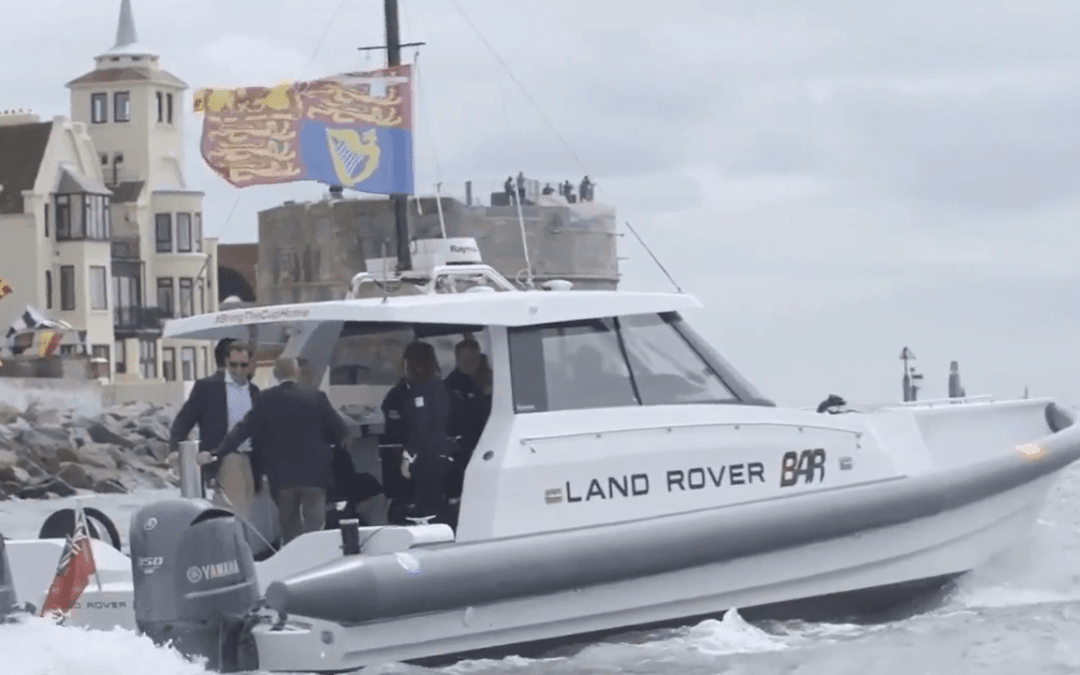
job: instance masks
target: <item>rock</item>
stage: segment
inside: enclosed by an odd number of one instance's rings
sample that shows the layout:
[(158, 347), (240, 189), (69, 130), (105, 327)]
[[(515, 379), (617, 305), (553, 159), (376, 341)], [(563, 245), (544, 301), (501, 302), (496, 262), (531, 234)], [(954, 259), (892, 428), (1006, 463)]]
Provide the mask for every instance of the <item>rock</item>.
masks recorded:
[(170, 455), (171, 451), (169, 444), (164, 441), (154, 440), (150, 440), (144, 447), (149, 455), (159, 462), (163, 462)]
[(84, 467), (74, 462), (63, 462), (58, 473), (55, 475), (74, 488), (80, 488), (89, 489), (93, 487), (94, 483), (89, 474), (89, 471)]
[(120, 482), (114, 479), (107, 479), (94, 485), (94, 491), (101, 494), (126, 494), (128, 491)]
[(87, 430), (92, 440), (97, 443), (113, 444), (129, 448), (133, 445), (131, 441), (124, 436), (122, 427), (111, 421), (106, 416), (101, 422), (91, 425)]
[(6, 425), (15, 423), (22, 413), (17, 408), (5, 402), (0, 402), (0, 424)]
[(77, 459), (81, 464), (91, 466), (98, 467), (116, 471), (119, 467), (119, 463), (113, 453), (116, 452), (123, 460), (123, 455), (114, 447), (109, 445), (96, 443), (95, 443), (76, 449)]
[(31, 481), (31, 477), (28, 471), (19, 465), (19, 457), (16, 452), (9, 450), (0, 450), (0, 483), (11, 483), (26, 484)]
[(60, 460), (58, 456), (58, 448), (70, 446), (70, 440), (61, 440), (54, 434), (47, 431), (32, 428), (23, 430), (18, 437), (18, 442), (28, 450), (36, 462), (49, 472), (54, 473), (59, 470)]
[(176, 409), (141, 402), (112, 408), (90, 416), (73, 411), (49, 408), (35, 401), (24, 412), (7, 403), (0, 402), (0, 499), (15, 497), (30, 499), (48, 498), (54, 495), (69, 496), (81, 491), (104, 493), (124, 493), (136, 488), (163, 488), (179, 485), (178, 475), (170, 471), (166, 460), (170, 457), (169, 430)]
[(63, 414), (60, 410), (41, 408), (39, 401), (33, 401), (22, 415), (26, 420), (32, 424), (39, 425), (59, 425), (63, 420)]

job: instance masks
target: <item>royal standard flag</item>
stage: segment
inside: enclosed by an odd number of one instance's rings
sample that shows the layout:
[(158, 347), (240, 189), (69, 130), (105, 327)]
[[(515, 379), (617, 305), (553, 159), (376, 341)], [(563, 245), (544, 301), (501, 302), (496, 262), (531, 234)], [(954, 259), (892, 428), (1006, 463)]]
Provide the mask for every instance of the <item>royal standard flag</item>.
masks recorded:
[(11, 286), (6, 282), (2, 279), (0, 279), (0, 299), (2, 299), (8, 295), (12, 294), (13, 290)]
[(374, 194), (413, 194), (412, 112), (412, 69), (407, 65), (370, 71), (347, 73), (311, 81), (287, 83), (276, 86), (229, 89), (203, 89), (194, 94), (195, 111), (203, 114), (202, 154), (209, 167), (235, 187), (312, 180)]

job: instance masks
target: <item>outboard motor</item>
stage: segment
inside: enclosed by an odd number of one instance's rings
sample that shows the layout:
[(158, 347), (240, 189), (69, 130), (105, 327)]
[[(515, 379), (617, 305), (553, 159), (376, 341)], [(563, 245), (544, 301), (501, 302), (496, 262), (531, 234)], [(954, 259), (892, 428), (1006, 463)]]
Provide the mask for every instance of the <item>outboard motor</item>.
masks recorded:
[(161, 646), (169, 643), (186, 657), (201, 656), (207, 659), (206, 668), (220, 672), (258, 670), (257, 657), (250, 630), (260, 597), (253, 556), (240, 521), (230, 511), (217, 507), (205, 500), (169, 499), (144, 506), (135, 513), (131, 521), (129, 538), (133, 577), (135, 617), (137, 629)]
[(9, 562), (6, 553), (4, 537), (0, 534), (0, 623), (4, 622), (18, 609), (17, 604), (17, 599)]

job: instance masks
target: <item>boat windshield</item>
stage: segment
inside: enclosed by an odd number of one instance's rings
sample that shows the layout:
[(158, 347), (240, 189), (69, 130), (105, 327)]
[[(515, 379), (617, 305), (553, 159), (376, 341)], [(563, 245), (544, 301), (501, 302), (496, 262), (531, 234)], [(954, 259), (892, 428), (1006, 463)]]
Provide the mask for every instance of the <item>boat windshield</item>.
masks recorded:
[(766, 400), (675, 313), (635, 315), (515, 328), (509, 330), (509, 340), (515, 412), (521, 413), (645, 405), (718, 404), (775, 405)]

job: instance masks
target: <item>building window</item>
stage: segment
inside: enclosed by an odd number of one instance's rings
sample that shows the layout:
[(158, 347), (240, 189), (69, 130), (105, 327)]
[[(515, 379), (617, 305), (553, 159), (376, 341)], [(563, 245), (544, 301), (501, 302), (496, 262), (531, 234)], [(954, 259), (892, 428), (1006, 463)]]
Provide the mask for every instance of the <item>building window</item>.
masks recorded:
[(99, 152), (100, 162), (102, 166), (108, 166), (108, 158), (109, 156), (107, 152)]
[(91, 95), (91, 119), (92, 123), (98, 124), (107, 122), (107, 93), (95, 93)]
[(53, 292), (52, 275), (50, 270), (46, 270), (45, 273), (46, 299), (46, 309), (53, 309)]
[(193, 381), (195, 378), (195, 367), (196, 351), (194, 347), (181, 347), (181, 363), (182, 377), (184, 381)]
[(56, 221), (56, 237), (58, 241), (81, 240), (85, 239), (102, 241), (109, 240), (111, 236), (111, 218), (109, 210), (109, 199), (105, 195), (79, 194), (56, 195), (55, 199)]
[(204, 376), (209, 376), (211, 373), (209, 363), (209, 350), (205, 345), (202, 349), (202, 358), (203, 370)]
[(173, 93), (166, 93), (166, 120), (169, 125), (173, 123)]
[(164, 103), (163, 92), (159, 91), (156, 92), (157, 114), (157, 122), (162, 123), (164, 120)]
[(57, 240), (71, 239), (71, 216), (70, 199), (68, 195), (57, 195), (55, 198), (55, 227)]
[(176, 361), (175, 348), (171, 347), (166, 347), (162, 349), (162, 369), (163, 379), (167, 381), (176, 381)]
[(46, 202), (44, 205), (44, 235), (46, 239), (50, 237), (50, 205)]
[(140, 339), (139, 343), (140, 347), (140, 374), (145, 379), (157, 379), (157, 342), (153, 339)]
[(186, 317), (194, 315), (193, 279), (189, 278), (181, 278), (179, 281), (179, 317)]
[(177, 252), (192, 252), (192, 231), (191, 214), (187, 213), (176, 213), (177, 243)]
[(107, 291), (107, 271), (105, 266), (89, 266), (89, 281), (91, 300), (91, 310), (108, 310)]
[[(143, 303), (143, 295), (139, 286), (139, 277), (132, 274), (133, 270), (129, 269), (130, 264), (119, 263), (112, 266), (112, 299), (117, 301), (111, 304), (118, 312), (122, 309), (138, 307)], [(124, 268), (118, 270), (118, 265)]]
[(194, 213), (193, 230), (193, 235), (195, 250), (197, 252), (203, 252), (203, 243), (202, 239), (203, 235), (202, 222), (202, 213)]
[(196, 293), (198, 300), (199, 313), (201, 314), (206, 312), (206, 297), (204, 279), (199, 278), (196, 285), (198, 289)]
[(170, 213), (160, 213), (155, 215), (156, 245), (156, 253), (170, 253), (173, 251), (172, 238), (172, 218)]
[(114, 121), (120, 123), (130, 122), (131, 117), (130, 96), (130, 92), (116, 92), (114, 95)]
[(162, 312), (164, 317), (173, 317), (175, 310), (173, 278), (157, 278), (157, 306)]
[(118, 374), (127, 374), (127, 357), (125, 343), (122, 341), (116, 341), (114, 345), (114, 351), (116, 360), (115, 367), (115, 372)]
[(108, 202), (106, 196), (98, 195), (82, 194), (83, 210), (83, 220), (86, 238), (93, 240), (108, 240), (110, 236), (110, 224)]
[(61, 311), (72, 311), (76, 309), (75, 294), (75, 267), (70, 265), (66, 265), (60, 267), (60, 281), (61, 287), (60, 291), (61, 299)]

